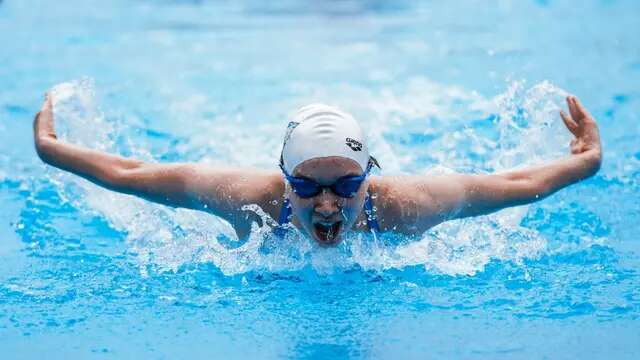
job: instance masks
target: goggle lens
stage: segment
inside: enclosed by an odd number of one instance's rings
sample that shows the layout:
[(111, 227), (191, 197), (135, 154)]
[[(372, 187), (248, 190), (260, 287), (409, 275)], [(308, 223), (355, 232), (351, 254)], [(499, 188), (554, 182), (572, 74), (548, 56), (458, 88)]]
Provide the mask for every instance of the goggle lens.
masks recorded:
[(380, 168), (375, 158), (371, 157), (368, 165), (363, 175), (347, 177), (338, 179), (334, 184), (326, 186), (321, 185), (312, 180), (299, 177), (294, 177), (288, 174), (284, 168), (282, 156), (280, 166), (286, 178), (289, 182), (294, 192), (301, 198), (310, 198), (319, 194), (323, 188), (330, 188), (335, 195), (345, 198), (353, 198), (357, 192), (369, 173), (371, 169), (374, 165)]
[(321, 187), (316, 183), (312, 181), (304, 179), (290, 179), (290, 183), (294, 192), (301, 198), (309, 198), (315, 196), (321, 192)]
[[(333, 184), (325, 187), (329, 188), (337, 195), (344, 198), (352, 198), (357, 192), (365, 178), (364, 176), (357, 176), (348, 178), (340, 179)], [(325, 186), (322, 186), (311, 180), (300, 178), (290, 178), (289, 180), (294, 192), (301, 198), (309, 198), (319, 194)]]

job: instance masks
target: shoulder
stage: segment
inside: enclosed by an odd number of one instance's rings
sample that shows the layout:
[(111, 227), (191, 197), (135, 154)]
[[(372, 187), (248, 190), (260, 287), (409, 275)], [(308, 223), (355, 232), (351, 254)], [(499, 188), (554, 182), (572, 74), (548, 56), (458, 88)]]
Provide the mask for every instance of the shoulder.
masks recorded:
[(209, 178), (205, 182), (207, 186), (203, 191), (211, 204), (210, 209), (216, 208), (222, 210), (218, 214), (231, 223), (239, 237), (243, 238), (249, 234), (253, 222), (262, 223), (261, 215), (252, 209), (246, 209), (245, 206), (256, 205), (270, 217), (276, 219), (279, 214), (285, 189), (284, 180), (281, 174), (277, 171), (254, 169), (239, 169), (235, 168), (215, 169), (204, 168), (197, 172), (202, 176)]
[(415, 203), (415, 199), (410, 192), (406, 190), (414, 180), (409, 176), (376, 176), (370, 178), (369, 191), (372, 201), (376, 209), (376, 213), (379, 224), (382, 231), (395, 231), (403, 233), (407, 232), (406, 225), (412, 223), (416, 220), (417, 214)]
[(221, 214), (228, 217), (238, 212), (245, 213), (241, 210), (242, 206), (255, 204), (259, 206), (270, 215), (275, 211), (274, 200), (279, 200), (283, 196), (285, 187), (282, 175), (277, 171), (248, 168), (216, 167), (205, 164), (191, 164), (183, 175), (186, 179), (188, 191), (209, 205), (209, 208), (222, 210)]
[(285, 189), (285, 185), (283, 177), (280, 172), (271, 170), (252, 169), (248, 170), (241, 170), (234, 176), (236, 184), (236, 194), (238, 194), (240, 202), (245, 205), (256, 204), (259, 206), (271, 216), (278, 213), (284, 194)]
[[(283, 202), (285, 187), (284, 180), (280, 172), (274, 171), (255, 170), (250, 173), (251, 177), (242, 188), (241, 205), (256, 205), (272, 219), (277, 220), (281, 211)], [(254, 221), (262, 222), (260, 216), (253, 211), (244, 211), (244, 216), (246, 231), (243, 232), (242, 226), (236, 226), (236, 230), (239, 236), (242, 237), (249, 234), (250, 230), (250, 223)]]
[(449, 194), (461, 192), (460, 181), (457, 174), (429, 176), (416, 175), (371, 177), (369, 191), (376, 207), (380, 225), (383, 231), (395, 231), (408, 234), (419, 234), (445, 220), (449, 215), (449, 210), (447, 206)]
[(280, 200), (284, 198), (285, 186), (284, 178), (280, 172), (276, 171), (261, 171), (256, 174), (258, 181), (251, 184), (251, 188), (246, 190), (252, 193), (252, 196), (255, 201), (259, 205), (274, 218), (279, 213), (282, 201)]
[(186, 171), (185, 174), (191, 181), (194, 185), (205, 186), (213, 190), (230, 190), (237, 196), (241, 198), (253, 199), (257, 199), (284, 192), (284, 181), (282, 176), (278, 171), (249, 168), (221, 167), (215, 167), (203, 164), (190, 165), (192, 171)]

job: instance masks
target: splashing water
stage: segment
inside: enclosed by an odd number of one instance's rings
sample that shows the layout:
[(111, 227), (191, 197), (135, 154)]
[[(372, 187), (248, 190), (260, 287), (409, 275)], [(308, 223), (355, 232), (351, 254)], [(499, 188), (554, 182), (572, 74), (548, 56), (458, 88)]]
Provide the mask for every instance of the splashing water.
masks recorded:
[[(322, 249), (293, 228), (284, 241), (276, 241), (269, 233), (275, 221), (254, 204), (246, 207), (262, 217), (264, 226), (253, 225), (249, 239), (240, 243), (229, 224), (219, 218), (202, 212), (180, 209), (173, 209), (102, 189), (75, 176), (51, 169), (49, 177), (58, 187), (64, 199), (71, 199), (73, 206), (102, 214), (113, 228), (125, 233), (131, 252), (136, 253), (141, 272), (146, 273), (149, 268), (159, 271), (176, 271), (183, 265), (210, 262), (227, 275), (258, 271), (295, 271), (309, 267), (322, 274), (358, 266), (366, 270), (402, 269), (409, 266), (423, 266), (429, 271), (453, 275), (478, 273), (493, 259), (510, 261), (521, 265), (523, 260), (536, 258), (545, 253), (547, 243), (542, 234), (520, 225), (528, 207), (508, 209), (492, 215), (448, 222), (434, 228), (417, 238), (408, 238), (386, 233), (380, 239), (362, 234), (351, 234), (335, 249)], [(545, 81), (528, 88), (524, 82), (512, 82), (504, 93), (490, 100), (456, 87), (447, 87), (419, 77), (395, 92), (366, 90), (340, 85), (318, 91), (313, 97), (322, 99), (328, 93), (342, 93), (341, 99), (359, 99), (358, 103), (345, 101), (339, 105), (361, 118), (371, 140), (373, 152), (383, 161), (386, 173), (414, 172), (425, 176), (458, 170), (483, 172), (498, 171), (548, 160), (565, 154), (570, 137), (557, 116), (566, 92)], [(52, 89), (56, 126), (62, 139), (99, 150), (129, 154), (150, 154), (149, 150), (117, 139), (132, 135), (129, 127), (107, 117), (98, 107), (93, 83), (89, 78), (58, 85)], [(256, 134), (255, 145), (247, 147), (242, 138), (226, 138), (224, 147), (241, 146), (245, 151), (243, 159), (261, 158), (259, 154), (277, 153), (279, 144), (272, 139), (281, 137), (280, 124), (274, 123)], [(408, 149), (395, 145), (405, 136), (429, 139), (421, 148)], [(203, 143), (197, 138), (181, 145), (181, 152), (190, 153)], [(460, 118), (460, 104), (471, 110), (477, 119)], [(199, 161), (211, 162), (205, 153)], [(302, 97), (294, 102), (301, 103), (308, 100)], [(269, 144), (266, 152), (261, 146)]]

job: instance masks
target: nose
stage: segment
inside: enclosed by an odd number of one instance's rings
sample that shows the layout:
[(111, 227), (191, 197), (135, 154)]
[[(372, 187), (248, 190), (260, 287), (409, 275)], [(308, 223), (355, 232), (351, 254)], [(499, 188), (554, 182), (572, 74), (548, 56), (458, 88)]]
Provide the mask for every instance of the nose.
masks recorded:
[(336, 213), (340, 211), (338, 204), (338, 197), (333, 194), (325, 189), (322, 194), (319, 195), (315, 208), (315, 211), (321, 215), (328, 218), (329, 217)]

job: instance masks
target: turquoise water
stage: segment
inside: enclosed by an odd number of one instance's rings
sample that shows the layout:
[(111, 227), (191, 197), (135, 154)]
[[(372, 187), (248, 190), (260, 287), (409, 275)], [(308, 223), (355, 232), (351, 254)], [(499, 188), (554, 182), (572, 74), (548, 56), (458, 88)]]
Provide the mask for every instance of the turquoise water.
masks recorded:
[[(637, 359), (640, 355), (640, 245), (637, 240), (640, 190), (640, 91), (640, 4), (630, 1), (503, 1), (425, 2), (403, 1), (286, 1), (270, 4), (260, 1), (70, 1), (0, 0), (0, 317), (0, 350), (7, 359), (72, 358), (387, 359), (462, 358), (469, 359), (594, 358)], [(444, 224), (415, 239), (387, 236), (381, 239), (353, 236), (337, 249), (322, 250), (297, 235), (279, 244), (268, 237), (268, 229), (257, 229), (246, 243), (235, 241), (227, 225), (211, 215), (167, 208), (109, 192), (41, 164), (32, 147), (31, 121), (46, 91), (55, 87), (57, 128), (68, 141), (147, 160), (190, 161), (274, 168), (288, 115), (307, 102), (327, 102), (351, 111), (366, 128), (373, 154), (380, 160), (384, 174), (428, 174), (456, 171), (481, 173), (541, 162), (567, 154), (569, 137), (556, 114), (567, 91), (578, 95), (599, 121), (604, 149), (604, 167), (595, 177), (536, 204), (483, 217)]]

